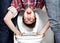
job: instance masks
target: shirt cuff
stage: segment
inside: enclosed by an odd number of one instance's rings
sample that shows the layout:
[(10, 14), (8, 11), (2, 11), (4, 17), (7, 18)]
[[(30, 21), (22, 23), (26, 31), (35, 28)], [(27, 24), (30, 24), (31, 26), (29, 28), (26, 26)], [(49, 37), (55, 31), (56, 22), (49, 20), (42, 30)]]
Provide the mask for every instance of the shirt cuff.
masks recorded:
[(7, 9), (12, 12), (14, 18), (15, 17), (16, 17), (18, 13), (15, 7), (12, 6)]

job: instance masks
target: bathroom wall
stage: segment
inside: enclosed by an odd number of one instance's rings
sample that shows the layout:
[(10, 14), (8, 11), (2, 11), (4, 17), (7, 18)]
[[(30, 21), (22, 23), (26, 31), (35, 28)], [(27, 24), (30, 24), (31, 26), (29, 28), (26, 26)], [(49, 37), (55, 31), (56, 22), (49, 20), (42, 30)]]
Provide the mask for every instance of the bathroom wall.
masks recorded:
[[(46, 34), (44, 40), (43, 39), (42, 43), (54, 43), (53, 36), (54, 38), (54, 35), (50, 28), (49, 28), (47, 32), (44, 34)], [(17, 42), (14, 37), (14, 43), (18, 43)]]

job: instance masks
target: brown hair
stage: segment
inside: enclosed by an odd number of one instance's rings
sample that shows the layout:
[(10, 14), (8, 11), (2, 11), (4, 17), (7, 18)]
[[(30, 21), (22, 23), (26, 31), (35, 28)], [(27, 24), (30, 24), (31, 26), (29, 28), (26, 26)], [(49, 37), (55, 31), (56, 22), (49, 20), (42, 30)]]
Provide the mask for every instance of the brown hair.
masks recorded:
[(22, 19), (24, 24), (30, 28), (36, 27), (35, 26), (36, 22), (36, 18), (35, 16), (35, 21), (31, 24), (26, 24), (24, 21), (24, 16)]

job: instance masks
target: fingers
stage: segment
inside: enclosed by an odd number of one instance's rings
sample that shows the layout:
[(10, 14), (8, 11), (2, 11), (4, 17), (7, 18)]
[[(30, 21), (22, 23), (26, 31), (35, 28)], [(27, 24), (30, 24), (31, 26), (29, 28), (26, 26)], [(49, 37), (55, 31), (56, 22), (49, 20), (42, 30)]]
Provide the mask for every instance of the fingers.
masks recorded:
[(36, 35), (40, 35), (43, 39), (45, 37), (45, 33), (38, 33), (37, 31)]

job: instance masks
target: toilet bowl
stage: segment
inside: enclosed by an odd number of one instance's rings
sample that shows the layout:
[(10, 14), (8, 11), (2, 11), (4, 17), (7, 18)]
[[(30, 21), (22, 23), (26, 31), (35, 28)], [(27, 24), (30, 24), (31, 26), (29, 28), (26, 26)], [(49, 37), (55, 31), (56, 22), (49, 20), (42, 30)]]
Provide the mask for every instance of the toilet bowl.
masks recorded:
[(40, 36), (16, 36), (16, 41), (17, 39), (18, 43), (41, 43), (41, 42), (43, 38)]
[[(31, 35), (31, 33), (27, 35), (23, 35), (23, 36), (16, 36), (16, 40), (18, 41), (18, 43), (41, 43), (43, 39), (42, 36), (39, 35), (37, 36), (37, 35)], [(40, 9), (38, 9), (36, 10), (37, 19), (39, 17), (39, 20), (36, 20), (40, 22), (37, 22), (37, 30), (35, 30), (33, 32), (38, 31), (39, 33), (40, 29), (42, 29), (42, 27), (44, 26), (47, 21), (48, 21), (48, 17), (47, 17), (46, 13), (43, 12), (43, 11), (40, 11)], [(18, 25), (18, 27), (21, 32), (21, 33), (28, 33), (28, 31), (25, 30), (26, 27), (28, 29), (28, 27), (24, 26), (24, 24), (22, 23), (22, 19), (21, 18), (22, 18), (23, 11), (18, 15), (18, 18), (17, 18), (17, 25)], [(40, 28), (38, 29), (38, 28)], [(37, 14), (38, 14), (38, 15)], [(39, 24), (39, 25), (38, 24)], [(24, 29), (23, 29), (24, 28)], [(24, 31), (23, 30), (24, 30)]]

